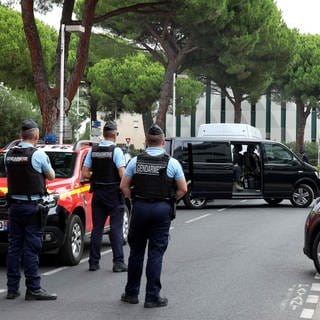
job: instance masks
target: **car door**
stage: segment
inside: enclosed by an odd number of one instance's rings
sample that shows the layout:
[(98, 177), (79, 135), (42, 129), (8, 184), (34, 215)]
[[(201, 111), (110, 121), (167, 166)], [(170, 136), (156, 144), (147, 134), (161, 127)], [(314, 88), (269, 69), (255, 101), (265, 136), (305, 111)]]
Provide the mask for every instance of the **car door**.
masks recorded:
[(191, 181), (192, 193), (196, 196), (202, 196), (208, 198), (220, 198), (224, 197), (228, 198), (232, 196), (233, 178), (233, 169), (230, 142), (203, 140), (191, 140), (189, 141), (184, 141), (182, 149), (182, 164), (183, 168), (186, 173), (186, 178)]
[(264, 197), (284, 196), (283, 197), (290, 195), (292, 193), (294, 184), (300, 175), (301, 169), (301, 165), (299, 161), (292, 152), (282, 145), (278, 143), (267, 142), (263, 144), (264, 153), (263, 156), (263, 191)]

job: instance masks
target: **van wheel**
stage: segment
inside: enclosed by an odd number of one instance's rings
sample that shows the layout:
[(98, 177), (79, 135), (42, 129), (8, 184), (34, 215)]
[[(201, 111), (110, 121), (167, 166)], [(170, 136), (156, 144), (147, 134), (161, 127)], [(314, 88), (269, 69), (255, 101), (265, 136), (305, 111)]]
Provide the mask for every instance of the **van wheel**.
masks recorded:
[(204, 198), (193, 197), (189, 191), (185, 196), (184, 195), (183, 201), (187, 208), (192, 209), (200, 209), (205, 208), (207, 204), (207, 200)]
[(293, 193), (291, 198), (290, 201), (294, 207), (298, 207), (305, 208), (307, 207), (313, 202), (314, 198), (314, 193), (311, 187), (305, 184), (301, 184), (297, 186), (296, 186)]
[(63, 263), (71, 266), (79, 264), (83, 253), (84, 245), (84, 229), (83, 224), (79, 216), (74, 214), (71, 217), (66, 229), (66, 238), (64, 244), (60, 250), (59, 255), (59, 260)]
[(320, 233), (318, 233), (313, 243), (312, 248), (312, 258), (314, 262), (315, 267), (318, 273), (320, 273), (320, 239)]
[(264, 199), (269, 205), (273, 206), (277, 205), (283, 201), (283, 199), (275, 198), (264, 198)]

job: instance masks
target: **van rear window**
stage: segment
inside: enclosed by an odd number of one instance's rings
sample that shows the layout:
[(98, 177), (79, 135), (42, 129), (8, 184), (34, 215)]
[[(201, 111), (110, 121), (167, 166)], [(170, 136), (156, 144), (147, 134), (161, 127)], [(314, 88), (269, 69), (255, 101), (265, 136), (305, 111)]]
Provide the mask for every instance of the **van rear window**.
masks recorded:
[(192, 162), (211, 163), (225, 163), (232, 162), (231, 155), (230, 147), (228, 143), (220, 143), (208, 141), (201, 142), (185, 142), (183, 148), (183, 161), (189, 161), (192, 153)]

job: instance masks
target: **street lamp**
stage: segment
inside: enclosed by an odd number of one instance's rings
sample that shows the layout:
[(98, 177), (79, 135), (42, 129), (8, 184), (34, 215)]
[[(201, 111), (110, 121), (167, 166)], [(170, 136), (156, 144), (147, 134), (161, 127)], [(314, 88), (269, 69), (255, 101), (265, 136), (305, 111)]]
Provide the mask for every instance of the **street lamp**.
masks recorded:
[(67, 103), (65, 102), (64, 93), (64, 74), (65, 52), (65, 31), (72, 32), (84, 32), (85, 28), (81, 25), (69, 25), (61, 24), (61, 46), (60, 67), (60, 88), (59, 109), (59, 118), (60, 122), (59, 131), (59, 143), (63, 145), (63, 138), (64, 116), (65, 106)]
[(176, 120), (175, 122), (176, 116), (176, 73), (173, 73), (173, 89), (172, 106), (172, 137), (175, 137), (176, 135)]

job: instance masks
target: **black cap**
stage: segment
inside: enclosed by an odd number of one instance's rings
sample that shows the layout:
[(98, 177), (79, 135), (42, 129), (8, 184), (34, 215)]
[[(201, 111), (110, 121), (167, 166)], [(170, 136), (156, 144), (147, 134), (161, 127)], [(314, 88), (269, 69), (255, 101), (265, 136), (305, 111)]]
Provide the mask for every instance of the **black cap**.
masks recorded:
[(115, 121), (109, 120), (105, 123), (103, 130), (106, 131), (116, 131), (117, 129), (117, 125)]
[(23, 121), (22, 122), (21, 127), (21, 131), (24, 131), (36, 128), (38, 128), (38, 127), (37, 123), (33, 120), (32, 119), (28, 119)]
[(159, 135), (164, 134), (163, 130), (156, 124), (152, 124), (150, 128), (148, 130), (148, 134), (151, 135)]

